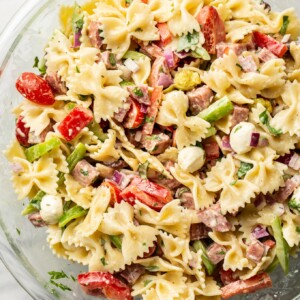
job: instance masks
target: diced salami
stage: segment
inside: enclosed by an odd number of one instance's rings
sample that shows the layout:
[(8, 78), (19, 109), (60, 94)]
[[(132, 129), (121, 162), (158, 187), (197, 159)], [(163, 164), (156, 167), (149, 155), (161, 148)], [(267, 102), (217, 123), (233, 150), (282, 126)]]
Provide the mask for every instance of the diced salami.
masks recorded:
[(167, 134), (161, 133), (159, 134), (154, 134), (150, 136), (146, 136), (143, 140), (142, 142), (143, 146), (149, 153), (153, 155), (162, 153), (169, 147), (171, 143), (171, 139), (170, 138)]
[(241, 68), (242, 66), (243, 71), (248, 72), (256, 72), (258, 68), (258, 67), (252, 55), (249, 55), (245, 57), (242, 55), (241, 54), (238, 58)]
[(231, 225), (224, 215), (223, 217), (221, 213), (220, 203), (217, 203), (206, 209), (198, 212), (198, 216), (200, 221), (206, 225), (208, 227), (220, 232), (225, 232), (230, 231), (231, 227)]
[(100, 49), (102, 45), (103, 44), (102, 39), (100, 36), (101, 30), (101, 23), (97, 21), (93, 21), (89, 24), (88, 31), (88, 35), (91, 45), (96, 48)]
[(153, 43), (148, 45), (144, 45), (141, 41), (139, 44), (141, 47), (140, 51), (148, 56), (152, 59), (154, 60), (155, 59), (164, 56), (163, 51), (160, 47)]
[(140, 277), (142, 275), (145, 273), (145, 267), (139, 264), (130, 264), (132, 265), (127, 265), (124, 271), (120, 272), (119, 275), (123, 278), (131, 285), (135, 284), (135, 283)]
[(204, 6), (200, 11), (197, 17), (197, 19), (200, 25), (205, 38), (204, 48), (211, 54), (216, 54), (216, 45), (226, 40), (225, 25), (218, 13), (216, 9), (212, 6)]
[(185, 192), (180, 195), (181, 205), (186, 208), (189, 209), (195, 209), (194, 199), (192, 193), (190, 192)]
[(223, 269), (222, 268), (219, 272), (221, 281), (222, 281), (223, 285), (225, 285), (225, 286), (236, 281), (235, 275), (233, 271), (230, 269), (226, 271)]
[(227, 249), (223, 246), (216, 243), (212, 243), (207, 249), (207, 255), (209, 259), (210, 259), (213, 264), (217, 264), (223, 260), (227, 251)]
[(42, 219), (40, 212), (35, 212), (37, 213), (30, 214), (28, 217), (29, 221), (34, 225), (32, 226), (39, 228), (39, 227), (43, 227), (47, 226), (46, 222)]
[(199, 114), (202, 110), (206, 109), (209, 106), (211, 101), (214, 96), (213, 92), (212, 91), (208, 86), (204, 85), (205, 86), (200, 87), (189, 92), (187, 94), (189, 101), (189, 108), (192, 114), (195, 115)]
[(193, 241), (204, 239), (204, 238), (209, 238), (208, 233), (212, 230), (206, 226), (206, 225), (202, 223), (197, 223), (199, 224), (192, 224), (190, 228), (190, 240)]
[(235, 105), (234, 108), (231, 120), (231, 125), (230, 127), (232, 128), (241, 122), (247, 121), (249, 116), (249, 109), (247, 108)]
[(96, 179), (99, 175), (99, 173), (97, 169), (90, 164), (85, 160), (80, 160), (76, 165), (73, 171), (72, 170), (72, 175), (76, 181), (78, 181), (81, 185), (86, 186), (88, 186), (92, 184)]
[(255, 262), (255, 263), (259, 263), (262, 259), (265, 254), (265, 246), (259, 241), (255, 239), (251, 243), (248, 247), (246, 253), (246, 257), (251, 260)]
[(270, 276), (266, 273), (263, 273), (256, 275), (249, 279), (245, 280), (239, 280), (231, 283), (227, 285), (222, 288), (221, 289), (222, 294), (221, 295), (223, 299), (228, 299), (236, 295), (243, 294), (247, 294), (258, 291), (260, 289), (272, 287), (272, 282)]
[(220, 150), (219, 146), (217, 142), (211, 139), (202, 144), (205, 151), (206, 156), (206, 160), (213, 160), (219, 158), (220, 154)]
[(131, 97), (136, 100), (140, 103), (142, 104), (149, 105), (151, 104), (148, 91), (148, 86), (146, 85), (141, 85), (139, 86), (128, 86), (127, 88), (129, 92)]
[(217, 57), (223, 57), (224, 54), (229, 54), (229, 52), (230, 50), (234, 52), (237, 56), (241, 55), (244, 51), (247, 51), (247, 44), (245, 43), (220, 43), (216, 45)]
[(258, 53), (258, 57), (262, 62), (266, 62), (273, 59), (277, 59), (277, 56), (276, 56), (269, 50), (266, 48), (261, 49)]
[(65, 82), (62, 81), (60, 77), (59, 77), (57, 73), (53, 73), (55, 74), (48, 74), (45, 76), (45, 80), (47, 81), (51, 88), (53, 92), (59, 95), (65, 95), (67, 92), (67, 88)]
[(286, 201), (289, 197), (294, 191), (294, 190), (300, 186), (300, 180), (299, 182), (300, 175), (296, 175), (289, 179), (285, 182), (285, 186), (280, 188), (276, 193), (272, 195), (272, 197), (274, 200), (274, 201), (282, 203), (282, 202)]

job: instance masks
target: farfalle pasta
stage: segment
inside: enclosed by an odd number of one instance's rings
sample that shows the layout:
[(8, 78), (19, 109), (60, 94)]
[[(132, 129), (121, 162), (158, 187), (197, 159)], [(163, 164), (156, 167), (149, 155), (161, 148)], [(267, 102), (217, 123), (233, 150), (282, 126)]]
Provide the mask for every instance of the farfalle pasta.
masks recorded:
[(54, 255), (83, 266), (77, 282), (87, 294), (119, 300), (130, 300), (136, 296), (144, 300), (219, 300), (273, 286), (269, 273), (278, 261), (286, 274), (290, 255), (297, 252), (300, 241), (300, 124), (299, 120), (300, 62), (298, 37), (300, 22), (292, 8), (275, 13), (266, 2), (255, 0), (132, 0), (91, 0), (83, 5), (62, 6), (60, 14), (61, 28), (55, 29), (40, 59), (33, 58), (39, 73), (23, 72), (17, 80), (16, 87), (23, 97), (13, 111), (15, 118), (15, 138), (5, 152), (12, 169), (12, 184), (19, 199), (25, 201), (23, 213), (35, 227), (46, 227), (46, 240)]

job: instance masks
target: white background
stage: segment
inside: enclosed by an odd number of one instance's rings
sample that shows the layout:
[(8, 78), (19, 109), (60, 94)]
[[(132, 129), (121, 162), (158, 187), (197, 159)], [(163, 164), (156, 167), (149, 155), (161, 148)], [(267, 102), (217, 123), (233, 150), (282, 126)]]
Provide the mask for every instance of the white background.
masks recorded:
[[(32, 299), (18, 284), (15, 280), (0, 261), (0, 300), (28, 300)], [(0, 0), (0, 9), (1, 13), (0, 22), (0, 32), (4, 31), (6, 25), (13, 16), (18, 10), (21, 6), (27, 0)]]

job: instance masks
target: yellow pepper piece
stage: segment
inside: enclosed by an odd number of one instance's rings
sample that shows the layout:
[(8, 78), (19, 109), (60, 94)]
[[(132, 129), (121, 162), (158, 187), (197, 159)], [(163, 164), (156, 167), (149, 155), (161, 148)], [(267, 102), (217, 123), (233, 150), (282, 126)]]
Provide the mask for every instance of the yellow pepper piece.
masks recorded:
[(177, 88), (184, 91), (190, 90), (194, 88), (195, 86), (200, 84), (201, 82), (200, 75), (196, 72), (189, 70), (184, 70), (184, 69), (176, 73), (174, 80), (174, 83), (176, 87)]

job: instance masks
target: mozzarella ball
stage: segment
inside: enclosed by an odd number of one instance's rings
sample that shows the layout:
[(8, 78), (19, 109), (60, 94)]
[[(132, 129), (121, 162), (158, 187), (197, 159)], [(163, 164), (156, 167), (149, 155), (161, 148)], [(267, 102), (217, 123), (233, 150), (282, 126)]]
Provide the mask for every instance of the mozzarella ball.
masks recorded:
[(178, 159), (178, 163), (180, 168), (188, 172), (192, 173), (198, 170), (204, 165), (205, 159), (205, 152), (202, 148), (195, 146), (190, 146), (183, 149), (179, 152)]
[(42, 198), (41, 203), (41, 208), (40, 213), (43, 220), (48, 224), (57, 224), (59, 219), (63, 214), (63, 202), (61, 198), (57, 196), (50, 195), (46, 195)]
[(243, 154), (249, 152), (252, 148), (250, 145), (252, 134), (255, 130), (255, 126), (251, 123), (247, 122), (242, 122), (238, 124), (237, 124), (232, 130), (230, 134), (230, 144), (233, 150), (238, 154)]

